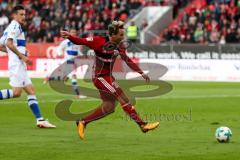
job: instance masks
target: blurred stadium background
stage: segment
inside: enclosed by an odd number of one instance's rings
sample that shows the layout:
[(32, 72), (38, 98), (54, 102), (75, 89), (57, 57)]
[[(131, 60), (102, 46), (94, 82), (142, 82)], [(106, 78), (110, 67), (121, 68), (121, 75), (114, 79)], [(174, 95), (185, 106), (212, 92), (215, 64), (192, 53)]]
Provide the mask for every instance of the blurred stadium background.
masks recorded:
[[(27, 42), (27, 47), (34, 64), (28, 68), (36, 88), (39, 101), (46, 116), (59, 127), (55, 130), (42, 131), (31, 126), (35, 123), (26, 105), (25, 97), (8, 101), (0, 101), (0, 159), (91, 159), (158, 159), (185, 160), (210, 159), (214, 160), (239, 159), (239, 138), (240, 132), (239, 128), (240, 66), (240, 0), (21, 0), (0, 0), (0, 35), (11, 20), (10, 10), (17, 4), (23, 4), (27, 9), (27, 23), (25, 27)], [(126, 38), (133, 43), (127, 52), (141, 67), (141, 63), (157, 63), (168, 67), (168, 72), (158, 79), (167, 81), (173, 85), (173, 91), (163, 96), (145, 99), (138, 99), (136, 107), (141, 113), (155, 116), (148, 120), (161, 120), (161, 125), (159, 129), (147, 135), (143, 135), (133, 123), (125, 120), (121, 108), (117, 107), (116, 113), (96, 123), (89, 125), (86, 135), (86, 141), (79, 141), (73, 122), (60, 121), (54, 113), (55, 105), (63, 99), (73, 99), (72, 111), (81, 112), (99, 104), (100, 101), (89, 97), (83, 100), (78, 100), (72, 95), (66, 95), (54, 92), (48, 85), (42, 85), (43, 79), (63, 62), (63, 57), (60, 53), (58, 46), (62, 40), (58, 34), (61, 29), (77, 28), (79, 36), (86, 37), (97, 35), (106, 35), (106, 29), (111, 20), (123, 20), (126, 24)], [(215, 128), (225, 125), (232, 129), (234, 135), (230, 144), (222, 145), (217, 142), (214, 137)], [(8, 88), (7, 54), (0, 51), (0, 88)], [(82, 53), (77, 63), (88, 64), (92, 63), (93, 52), (87, 48), (82, 47)], [(115, 68), (115, 75), (121, 74), (127, 70), (123, 62), (117, 61)], [(79, 79), (83, 78), (87, 69), (83, 66), (78, 68), (77, 75)], [(180, 120), (176, 120), (175, 117), (158, 117), (162, 114), (167, 115), (180, 116)], [(152, 89), (146, 86), (134, 89), (142, 91)], [(80, 87), (92, 85), (79, 80)], [(151, 68), (154, 72), (158, 72), (159, 68)]]
[[(151, 0), (147, 1), (141, 0), (98, 0), (94, 1), (88, 0), (81, 0), (77, 1), (71, 0), (47, 0), (33, 1), (25, 0), (21, 1), (7, 0), (1, 0), (0, 11), (0, 34), (11, 20), (11, 16), (10, 12), (12, 7), (17, 4), (23, 4), (27, 9), (27, 24), (25, 27), (28, 43), (27, 47), (34, 62), (33, 66), (29, 68), (31, 77), (44, 77), (48, 74), (62, 62), (62, 56), (57, 46), (62, 40), (59, 35), (59, 31), (63, 29), (76, 28), (78, 32), (79, 36), (86, 37), (96, 35), (106, 35), (106, 29), (109, 23), (113, 20), (121, 20), (125, 22), (126, 34), (126, 38), (134, 44), (128, 50), (130, 56), (144, 62), (160, 63), (167, 66), (170, 71), (162, 78), (167, 80), (234, 81), (240, 81), (240, 65), (238, 60), (240, 59), (238, 44), (240, 40), (240, 0)], [(6, 53), (0, 53), (0, 58), (2, 62), (0, 66), (0, 77), (7, 77), (7, 63)], [(82, 49), (82, 57), (92, 57), (92, 51), (84, 47)], [(78, 78), (85, 74), (79, 71)], [(122, 67), (119, 64), (117, 68)]]

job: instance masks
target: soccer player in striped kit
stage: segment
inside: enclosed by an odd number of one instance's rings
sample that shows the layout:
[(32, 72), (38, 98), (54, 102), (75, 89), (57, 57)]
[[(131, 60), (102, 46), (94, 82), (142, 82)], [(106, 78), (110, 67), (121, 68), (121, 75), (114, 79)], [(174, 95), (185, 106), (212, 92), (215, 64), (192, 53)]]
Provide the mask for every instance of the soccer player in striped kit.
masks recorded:
[(12, 98), (20, 97), (23, 90), (27, 93), (28, 104), (37, 121), (37, 127), (42, 128), (56, 128), (56, 126), (52, 124), (47, 120), (42, 117), (39, 106), (38, 101), (36, 97), (34, 88), (30, 79), (27, 73), (27, 65), (32, 65), (32, 61), (27, 57), (26, 44), (25, 35), (22, 27), (25, 23), (26, 12), (23, 6), (18, 5), (14, 7), (12, 11), (13, 15), (13, 19), (4, 32), (0, 40), (2, 51), (6, 50), (8, 54), (8, 67), (10, 79), (10, 83), (9, 83), (12, 87), (12, 89), (6, 89), (0, 90), (0, 100)]
[[(70, 78), (74, 93), (76, 94), (78, 98), (86, 98), (86, 96), (80, 94), (77, 83), (76, 68), (77, 68), (76, 61), (77, 57), (83, 55), (81, 51), (81, 46), (73, 43), (69, 40), (68, 39), (64, 39), (60, 44), (58, 48), (60, 53), (63, 52), (66, 66), (64, 66), (64, 70), (62, 71), (64, 76), (63, 75), (63, 80), (68, 80), (70, 76)], [(77, 34), (77, 33), (76, 29), (72, 28), (68, 30), (70, 31), (69, 32), (72, 36), (76, 36)]]

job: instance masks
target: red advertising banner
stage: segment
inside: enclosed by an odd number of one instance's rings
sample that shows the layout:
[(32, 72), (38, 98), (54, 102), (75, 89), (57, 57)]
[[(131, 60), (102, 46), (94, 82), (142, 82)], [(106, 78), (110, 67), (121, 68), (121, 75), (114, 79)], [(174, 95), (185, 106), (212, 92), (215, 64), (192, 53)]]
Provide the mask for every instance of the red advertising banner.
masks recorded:
[(8, 64), (7, 66), (8, 62), (8, 57), (6, 56), (2, 57), (0, 57), (0, 70), (8, 70)]
[[(41, 77), (45, 77), (50, 74), (55, 69), (64, 62), (63, 55), (59, 54), (60, 50), (59, 52), (58, 44), (52, 43), (30, 43), (26, 45), (28, 53), (29, 58), (33, 61), (33, 65), (29, 66), (28, 65), (28, 70), (31, 77), (36, 77), (40, 78)], [(7, 53), (1, 52), (0, 53), (0, 77), (8, 77), (8, 58)], [(77, 59), (82, 65), (83, 66), (87, 64), (88, 65), (91, 69), (94, 62), (94, 56), (85, 57), (84, 55), (84, 57), (80, 57)], [(115, 60), (115, 64), (113, 70), (116, 73), (120, 73), (124, 72), (124, 62), (119, 58)], [(77, 72), (80, 77), (84, 75), (83, 69), (81, 69), (85, 67), (80, 67)], [(137, 63), (138, 63), (139, 59), (132, 59)]]
[(26, 44), (28, 45), (26, 46), (29, 53), (30, 58), (31, 57), (46, 58), (57, 58), (57, 44), (51, 43), (28, 43), (30, 44)]
[[(8, 57), (6, 56), (2, 57), (0, 57), (0, 70), (4, 71), (7, 70), (8, 70)], [(28, 70), (36, 70), (36, 64), (37, 58), (33, 58), (33, 56), (31, 59), (33, 63), (31, 66), (27, 66)]]
[[(58, 44), (52, 43), (28, 43), (26, 47), (29, 54), (29, 57), (42, 58), (60, 58), (58, 51)], [(0, 52), (0, 57), (4, 57), (8, 55), (7, 54), (2, 52)]]

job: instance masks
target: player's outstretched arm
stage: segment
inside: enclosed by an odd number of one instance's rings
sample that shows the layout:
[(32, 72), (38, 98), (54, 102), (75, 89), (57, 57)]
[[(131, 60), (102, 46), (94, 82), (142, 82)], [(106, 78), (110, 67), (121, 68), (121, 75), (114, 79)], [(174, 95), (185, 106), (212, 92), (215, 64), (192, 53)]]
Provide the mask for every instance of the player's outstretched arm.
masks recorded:
[(80, 45), (85, 45), (91, 48), (93, 48), (94, 37), (82, 38), (74, 36), (71, 36), (69, 32), (67, 31), (60, 31), (60, 33), (61, 37), (69, 39), (69, 40), (75, 44)]
[(13, 39), (9, 38), (8, 40), (7, 38), (6, 46), (13, 52), (24, 62), (29, 65), (32, 65), (32, 61), (28, 59), (29, 58), (23, 55), (23, 54), (19, 52), (17, 48), (15, 47), (13, 43)]
[(136, 63), (132, 61), (130, 57), (128, 56), (127, 55), (125, 51), (124, 51), (121, 53), (120, 54), (121, 57), (131, 69), (137, 72), (142, 75), (142, 76), (146, 81), (148, 84), (150, 81), (150, 79), (148, 75), (144, 73), (141, 69)]

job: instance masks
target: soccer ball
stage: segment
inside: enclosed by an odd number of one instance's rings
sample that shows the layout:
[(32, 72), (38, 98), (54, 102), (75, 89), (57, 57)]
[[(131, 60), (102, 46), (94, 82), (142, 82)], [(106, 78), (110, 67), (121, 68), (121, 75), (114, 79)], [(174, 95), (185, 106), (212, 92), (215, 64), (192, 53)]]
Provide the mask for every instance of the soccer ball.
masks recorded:
[(218, 142), (222, 143), (226, 143), (229, 142), (232, 135), (232, 134), (231, 130), (227, 127), (223, 127), (225, 126), (217, 128), (216, 133), (215, 131), (215, 136)]

